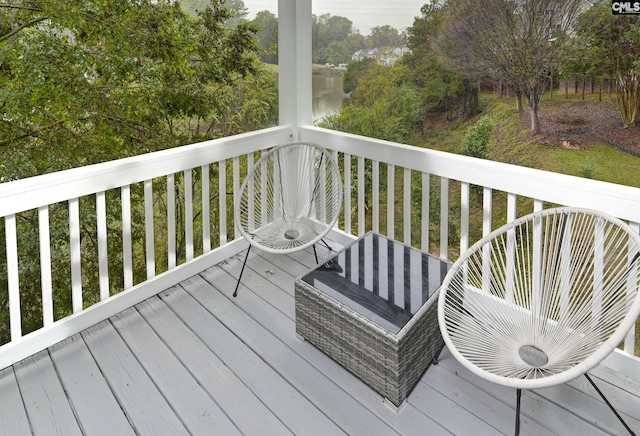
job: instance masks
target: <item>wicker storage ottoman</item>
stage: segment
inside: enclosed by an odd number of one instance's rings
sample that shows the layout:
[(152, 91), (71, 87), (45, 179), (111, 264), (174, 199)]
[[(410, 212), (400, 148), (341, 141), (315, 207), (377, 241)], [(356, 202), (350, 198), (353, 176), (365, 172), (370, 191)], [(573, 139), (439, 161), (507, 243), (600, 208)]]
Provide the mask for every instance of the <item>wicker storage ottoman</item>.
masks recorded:
[(400, 406), (433, 360), (437, 358), (444, 345), (437, 322), (437, 292), (450, 264), (427, 254), (373, 233), (368, 233), (340, 252), (327, 262), (295, 281), (296, 332), (298, 336), (309, 341), (366, 383), (396, 406)]

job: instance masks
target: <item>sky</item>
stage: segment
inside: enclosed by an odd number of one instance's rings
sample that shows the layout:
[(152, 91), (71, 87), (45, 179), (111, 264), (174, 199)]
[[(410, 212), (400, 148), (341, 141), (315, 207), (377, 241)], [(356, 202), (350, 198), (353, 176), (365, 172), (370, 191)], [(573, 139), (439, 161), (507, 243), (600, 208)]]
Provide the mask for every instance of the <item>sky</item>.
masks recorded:
[[(369, 34), (372, 27), (388, 25), (401, 31), (413, 25), (414, 18), (420, 15), (420, 9), (429, 0), (313, 0), (313, 14), (318, 15), (326, 13), (345, 17), (351, 20), (354, 26), (365, 36)], [(242, 0), (249, 11), (248, 19), (253, 19), (256, 13), (263, 10), (268, 10), (277, 15), (277, 0)]]

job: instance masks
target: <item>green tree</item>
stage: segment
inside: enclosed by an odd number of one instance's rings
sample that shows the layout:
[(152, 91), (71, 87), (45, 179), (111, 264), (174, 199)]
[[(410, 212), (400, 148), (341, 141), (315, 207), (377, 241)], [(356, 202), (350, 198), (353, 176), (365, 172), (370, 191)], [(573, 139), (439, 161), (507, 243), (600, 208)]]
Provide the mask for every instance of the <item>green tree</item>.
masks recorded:
[(274, 64), (278, 64), (278, 22), (276, 16), (267, 10), (257, 12), (255, 19), (253, 21), (258, 27), (257, 37), (260, 45), (263, 51), (262, 60), (267, 63)]
[(413, 25), (407, 29), (407, 41), (410, 52), (403, 57), (402, 61), (409, 69), (413, 81), (422, 91), (427, 110), (446, 113), (448, 120), (460, 106), (467, 116), (472, 116), (479, 112), (478, 101), (477, 97), (478, 93), (477, 82), (471, 78), (465, 79), (446, 63), (441, 60), (438, 39), (448, 18), (446, 4), (442, 1), (425, 4), (421, 9), (421, 16), (415, 18)]
[(351, 53), (346, 53), (341, 49), (336, 49), (335, 43), (332, 49), (328, 48), (334, 43), (347, 42), (355, 32), (351, 21), (345, 17), (335, 16), (328, 13), (317, 16), (314, 16), (312, 25), (313, 49), (313, 63), (323, 63), (330, 62), (327, 56), (331, 56), (333, 60), (339, 63), (346, 62), (349, 58)]
[[(225, 26), (230, 27), (234, 27), (246, 20), (246, 16), (248, 15), (248, 10), (242, 0), (226, 0), (223, 5), (226, 8), (231, 12), (230, 17), (225, 22)], [(199, 13), (205, 10), (210, 5), (210, 0), (179, 0), (184, 10), (192, 17), (197, 17)]]
[[(228, 104), (223, 90), (247, 77), (261, 74), (254, 24), (244, 23), (232, 29), (222, 25), (232, 14), (216, 0), (195, 19), (188, 17), (178, 5), (170, 1), (122, 1), (112, 4), (99, 2), (85, 3), (85, 8), (60, 7), (57, 2), (42, 3), (50, 9), (26, 7), (10, 18), (3, 16), (6, 27), (0, 73), (0, 99), (3, 103), (4, 122), (0, 125), (0, 144), (10, 149), (12, 158), (17, 160), (10, 178), (19, 178), (207, 139), (199, 127)], [(48, 17), (45, 23), (26, 26), (41, 16)]]
[(351, 56), (357, 51), (365, 47), (366, 45), (366, 38), (359, 33), (357, 29), (354, 29), (354, 32), (348, 36), (346, 42), (349, 56), (345, 59), (345, 63), (351, 62)]
[(640, 17), (636, 15), (612, 15), (609, 2), (601, 1), (579, 16), (576, 25), (576, 30), (578, 37), (578, 42), (586, 52), (583, 64), (587, 65), (589, 69), (597, 71), (604, 71), (613, 78), (613, 87), (616, 97), (616, 101), (624, 127), (632, 127), (640, 121)]
[(398, 142), (404, 142), (420, 123), (423, 117), (422, 105), (419, 90), (411, 83), (405, 79), (406, 72), (403, 66), (390, 67), (373, 64), (359, 80), (357, 89), (352, 98), (352, 102), (338, 113), (324, 118), (319, 124), (324, 127), (351, 133)]
[(197, 17), (198, 13), (206, 8), (208, 4), (208, 0), (180, 0), (181, 6), (182, 4), (183, 9), (193, 17)]
[(526, 97), (530, 112), (532, 134), (540, 133), (539, 111), (541, 98), (550, 74), (550, 63), (559, 57), (566, 41), (570, 36), (571, 28), (583, 4), (583, 0), (529, 0), (515, 1), (493, 0), (448, 0), (449, 17), (439, 39), (440, 50), (459, 71), (464, 71), (470, 76), (478, 76), (482, 75), (506, 82)]
[(352, 54), (355, 50), (353, 50), (347, 40), (342, 41), (332, 41), (327, 47), (324, 51), (323, 56), (324, 60), (335, 65), (342, 63), (348, 63), (349, 59), (350, 59)]
[(354, 61), (350, 63), (348, 68), (344, 76), (343, 81), (343, 89), (344, 93), (348, 94), (352, 92), (357, 88), (359, 80), (367, 73), (369, 69), (376, 65), (375, 59), (370, 58), (366, 58), (360, 61)]
[[(232, 28), (226, 26), (235, 13), (223, 6), (224, 0), (214, 0), (193, 19), (176, 2), (168, 0), (135, 0), (67, 2), (16, 1), (0, 4), (0, 100), (2, 107), (0, 130), (3, 182), (167, 148), (274, 124), (277, 110), (274, 76), (260, 63), (255, 24), (243, 22)], [(38, 223), (37, 211), (27, 211), (17, 215), (23, 332), (31, 331), (43, 325), (40, 295)], [(68, 205), (60, 204), (49, 207), (55, 318), (70, 313), (69, 230)], [(87, 305), (97, 301), (98, 281), (95, 198), (81, 198), (80, 203), (83, 295)], [(118, 192), (107, 192), (109, 253), (121, 253)], [(134, 275), (136, 283), (144, 278), (144, 263), (143, 210), (133, 209), (134, 246)], [(7, 284), (5, 251), (0, 249), (0, 344), (7, 340), (5, 300)], [(113, 256), (110, 272), (113, 293), (122, 289), (122, 261)], [(154, 200), (159, 212), (166, 188), (161, 181), (154, 181), (156, 196)], [(158, 258), (166, 258), (166, 236), (159, 232), (156, 247)], [(131, 186), (132, 204), (141, 204), (142, 186)], [(184, 246), (178, 231), (178, 247)]]
[(381, 26), (377, 26), (372, 28), (370, 33), (367, 37), (367, 44), (369, 48), (376, 48), (404, 46), (405, 42), (403, 36), (399, 34), (398, 30), (388, 25)]

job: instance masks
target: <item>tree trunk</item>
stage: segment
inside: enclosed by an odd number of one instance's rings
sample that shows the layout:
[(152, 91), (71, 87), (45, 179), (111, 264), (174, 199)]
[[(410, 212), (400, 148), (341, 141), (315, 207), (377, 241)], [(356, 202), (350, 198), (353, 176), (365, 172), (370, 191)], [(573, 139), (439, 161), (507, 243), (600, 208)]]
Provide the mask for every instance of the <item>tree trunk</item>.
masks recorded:
[(618, 74), (617, 80), (614, 83), (614, 90), (616, 97), (617, 106), (621, 116), (623, 125), (626, 128), (634, 127), (640, 118), (640, 76), (632, 72), (626, 71)]
[(602, 91), (604, 84), (604, 79), (600, 79), (599, 90), (599, 97), (598, 101), (601, 102), (602, 100)]
[(554, 81), (553, 64), (551, 64), (550, 81), (550, 99), (553, 99)]
[(531, 135), (536, 135), (541, 133), (540, 123), (538, 114), (540, 97), (538, 90), (535, 87), (527, 92), (527, 101), (529, 108), (530, 112), (531, 124), (531, 129), (530, 131)]
[(523, 111), (522, 98), (522, 94), (520, 91), (516, 91), (516, 108), (519, 113), (520, 113)]
[(531, 127), (531, 135), (536, 135), (541, 133), (541, 131), (537, 108), (530, 107)]
[(470, 118), (480, 112), (479, 97), (479, 90), (478, 81), (465, 79), (464, 81), (465, 89), (463, 107), (463, 112), (466, 117)]

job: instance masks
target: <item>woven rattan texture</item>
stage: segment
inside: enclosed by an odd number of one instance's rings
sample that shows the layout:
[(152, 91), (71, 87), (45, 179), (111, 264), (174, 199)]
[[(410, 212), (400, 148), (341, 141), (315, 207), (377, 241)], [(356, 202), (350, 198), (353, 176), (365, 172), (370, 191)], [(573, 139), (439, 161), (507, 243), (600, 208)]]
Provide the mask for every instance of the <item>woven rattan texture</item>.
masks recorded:
[(351, 372), (395, 405), (400, 406), (430, 364), (439, 354), (443, 347), (443, 342), (437, 322), (437, 292), (428, 300), (405, 327), (396, 335), (391, 334), (364, 317), (313, 287), (299, 279), (295, 284), (296, 332)]

